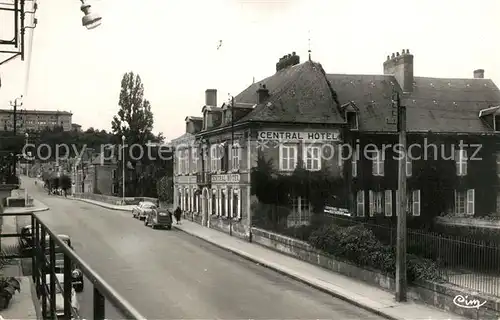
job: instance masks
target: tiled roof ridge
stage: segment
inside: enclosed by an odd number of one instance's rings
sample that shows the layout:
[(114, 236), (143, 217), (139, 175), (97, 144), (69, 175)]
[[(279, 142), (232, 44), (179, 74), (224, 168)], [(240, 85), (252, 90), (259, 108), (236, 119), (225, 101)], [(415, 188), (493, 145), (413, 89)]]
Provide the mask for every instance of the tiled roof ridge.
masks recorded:
[(327, 74), (320, 62), (314, 63), (314, 62), (312, 63), (316, 65), (320, 68), (319, 69), (327, 84), (331, 94), (332, 94), (332, 98), (336, 104), (337, 106), (337, 108), (340, 112), (341, 106), (341, 105), (338, 99), (338, 95), (336, 91), (333, 88), (333, 87), (327, 77)]

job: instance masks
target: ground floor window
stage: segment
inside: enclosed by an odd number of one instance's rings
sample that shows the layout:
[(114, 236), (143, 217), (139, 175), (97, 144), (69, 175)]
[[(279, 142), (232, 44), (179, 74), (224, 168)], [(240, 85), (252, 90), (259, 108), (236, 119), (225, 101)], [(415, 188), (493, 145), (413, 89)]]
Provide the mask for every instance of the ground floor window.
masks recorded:
[(473, 216), (475, 213), (475, 189), (469, 189), (467, 190), (455, 190), (455, 213), (458, 215), (468, 215)]
[[(406, 202), (406, 213), (415, 216), (420, 216), (421, 199), (420, 194), (420, 190), (411, 190), (407, 193)], [(398, 215), (399, 205), (399, 192), (400, 191), (396, 190), (396, 215)]]
[(383, 214), (383, 206), (384, 192), (382, 191), (374, 191), (370, 190), (369, 193), (369, 205), (370, 203), (369, 209), (369, 213), (370, 217), (372, 217), (377, 214)]
[(228, 199), (227, 194), (227, 189), (222, 189), (221, 192), (221, 198), (220, 200), (221, 204), (220, 209), (221, 207), (221, 215), (225, 217), (229, 216), (228, 215), (227, 204)]
[(240, 219), (241, 217), (241, 190), (238, 188), (236, 188), (231, 190), (231, 194), (230, 207), (231, 205), (230, 214), (231, 218)]
[(211, 195), (209, 203), (210, 209), (210, 211), (212, 215), (216, 215), (218, 214), (217, 209), (217, 191), (218, 190), (215, 189), (211, 190)]
[(312, 215), (312, 207), (309, 201), (306, 197), (297, 196), (292, 198), (292, 213), (288, 216), (287, 221), (287, 225), (289, 226), (306, 225), (310, 223), (310, 219)]

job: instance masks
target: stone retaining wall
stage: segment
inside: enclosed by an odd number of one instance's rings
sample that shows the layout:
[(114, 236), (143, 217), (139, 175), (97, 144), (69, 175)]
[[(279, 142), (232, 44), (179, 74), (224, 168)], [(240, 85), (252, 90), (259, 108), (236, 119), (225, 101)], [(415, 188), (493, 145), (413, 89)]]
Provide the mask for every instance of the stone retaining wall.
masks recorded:
[[(371, 270), (359, 267), (335, 258), (314, 248), (306, 242), (257, 228), (252, 228), (252, 236), (253, 242), (307, 262), (339, 273), (360, 280), (388, 291), (394, 292), (395, 288), (395, 283), (394, 279), (375, 270)], [(490, 297), (471, 290), (461, 288), (448, 284), (443, 284), (426, 281), (420, 281), (411, 285), (409, 292), (409, 298), (419, 301), (456, 314), (470, 318), (486, 320), (498, 320), (500, 316), (500, 298)], [(454, 304), (453, 300), (457, 295), (467, 296), (471, 299), (477, 299), (482, 302), (487, 300), (487, 303), (478, 309), (468, 309), (459, 307)]]
[(92, 200), (106, 203), (114, 205), (136, 205), (143, 201), (149, 201), (157, 204), (159, 203), (157, 198), (143, 197), (126, 197), (124, 202), (122, 197), (118, 197), (98, 194), (88, 193), (75, 193), (73, 196), (76, 198)]

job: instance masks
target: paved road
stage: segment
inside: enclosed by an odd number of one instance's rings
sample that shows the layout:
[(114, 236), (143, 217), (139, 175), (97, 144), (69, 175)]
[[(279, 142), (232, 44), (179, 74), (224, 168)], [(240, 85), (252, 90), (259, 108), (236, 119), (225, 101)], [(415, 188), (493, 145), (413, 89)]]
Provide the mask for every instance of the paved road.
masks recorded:
[[(48, 195), (39, 187), (30, 184), (26, 187), (32, 195), (50, 207), (49, 211), (40, 213), (44, 222), (59, 233), (70, 234), (76, 252), (84, 259), (114, 288), (142, 313), (148, 319), (315, 319), (383, 319), (341, 300), (332, 297), (256, 264), (250, 262), (179, 231), (152, 230), (133, 218), (128, 213), (109, 210), (82, 202)], [(92, 318), (92, 287), (88, 281), (84, 292), (80, 295), (81, 313), (84, 318)], [(115, 319), (122, 318), (116, 311), (107, 309), (107, 318)]]

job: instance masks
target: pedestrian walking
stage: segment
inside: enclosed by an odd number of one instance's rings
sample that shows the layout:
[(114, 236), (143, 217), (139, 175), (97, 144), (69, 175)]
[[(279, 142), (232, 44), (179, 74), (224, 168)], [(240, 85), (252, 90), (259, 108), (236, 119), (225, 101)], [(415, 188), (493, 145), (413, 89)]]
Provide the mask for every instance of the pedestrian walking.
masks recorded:
[(174, 212), (174, 216), (176, 220), (176, 223), (179, 224), (180, 224), (181, 220), (181, 216), (182, 212), (180, 208), (181, 207), (177, 207), (175, 211)]

